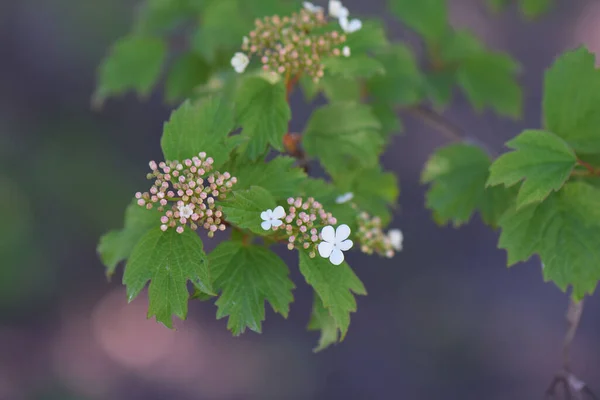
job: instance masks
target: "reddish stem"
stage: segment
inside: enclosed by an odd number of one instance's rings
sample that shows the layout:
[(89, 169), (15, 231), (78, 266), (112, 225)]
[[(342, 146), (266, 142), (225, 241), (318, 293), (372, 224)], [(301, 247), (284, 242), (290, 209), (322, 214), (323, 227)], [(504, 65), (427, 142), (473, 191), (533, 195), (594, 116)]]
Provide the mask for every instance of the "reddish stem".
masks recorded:
[(578, 159), (577, 162), (577, 164), (587, 169), (591, 175), (600, 175), (600, 169), (597, 169), (592, 165), (582, 160)]

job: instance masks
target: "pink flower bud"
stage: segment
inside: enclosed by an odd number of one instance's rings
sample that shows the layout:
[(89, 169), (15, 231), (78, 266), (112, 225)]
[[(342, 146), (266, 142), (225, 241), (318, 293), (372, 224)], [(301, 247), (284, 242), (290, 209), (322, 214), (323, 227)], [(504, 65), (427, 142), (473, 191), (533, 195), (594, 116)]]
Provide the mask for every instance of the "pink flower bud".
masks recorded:
[(145, 200), (141, 199), (140, 198), (137, 202), (138, 205), (140, 206), (144, 206), (145, 204)]
[(178, 226), (176, 230), (176, 232), (180, 234), (183, 233), (184, 229), (184, 227), (182, 226)]
[(197, 155), (199, 155), (200, 159), (202, 159), (206, 158), (206, 154), (205, 152), (201, 152)]
[(161, 199), (160, 201), (160, 205), (162, 206), (166, 206), (167, 204), (167, 200), (165, 199)]
[(135, 196), (137, 199), (141, 199), (142, 197), (142, 193), (140, 192), (136, 192)]

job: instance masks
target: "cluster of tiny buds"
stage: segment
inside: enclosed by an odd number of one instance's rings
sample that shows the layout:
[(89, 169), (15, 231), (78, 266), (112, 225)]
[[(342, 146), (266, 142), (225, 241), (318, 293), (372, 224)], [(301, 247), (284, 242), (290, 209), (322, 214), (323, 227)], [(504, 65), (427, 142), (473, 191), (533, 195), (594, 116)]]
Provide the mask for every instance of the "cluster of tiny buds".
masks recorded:
[(247, 53), (249, 57), (256, 56), (261, 60), (263, 70), (276, 72), (281, 75), (288, 76), (295, 76), (301, 73), (305, 73), (317, 81), (324, 76), (324, 66), (321, 60), (325, 57), (338, 56), (342, 55), (349, 56), (351, 51), (346, 46), (343, 50), (339, 48), (346, 40), (346, 34), (335, 31), (320, 33), (314, 33), (315, 28), (327, 25), (327, 19), (322, 10), (311, 11), (303, 9), (288, 16), (281, 17), (277, 15), (256, 20), (254, 29), (243, 39), (242, 50)]
[(214, 201), (223, 199), (237, 181), (229, 172), (221, 173), (217, 171), (210, 173), (213, 168), (213, 159), (207, 156), (205, 152), (200, 152), (197, 157), (181, 161), (169, 161), (157, 163), (152, 160), (149, 164), (151, 171), (146, 178), (155, 180), (153, 185), (148, 192), (143, 193), (139, 192), (135, 195), (138, 205), (150, 209), (156, 207), (160, 212), (164, 212), (160, 219), (161, 225), (161, 230), (165, 231), (171, 227), (179, 233), (183, 233), (185, 226), (189, 224), (190, 229), (196, 230), (201, 225), (208, 231), (208, 236), (212, 237), (217, 230), (225, 231), (222, 210)]
[(395, 251), (401, 250), (402, 246), (401, 241), (396, 238), (395, 231), (392, 235), (384, 233), (382, 229), (382, 220), (378, 217), (372, 217), (368, 214), (364, 212), (361, 212), (358, 217), (358, 225), (359, 227), (357, 237), (360, 243), (360, 247), (361, 251), (369, 255), (375, 253), (386, 257), (391, 258), (395, 255)]
[(263, 222), (263, 230), (283, 231), (288, 243), (287, 247), (290, 251), (296, 248), (308, 250), (311, 258), (315, 257), (317, 253), (317, 246), (322, 239), (320, 235), (319, 229), (327, 225), (335, 225), (337, 222), (336, 218), (324, 210), (322, 205), (312, 197), (305, 200), (299, 197), (297, 198), (290, 198), (287, 200), (288, 206), (287, 212), (280, 206), (273, 210), (268, 210), (261, 215)]

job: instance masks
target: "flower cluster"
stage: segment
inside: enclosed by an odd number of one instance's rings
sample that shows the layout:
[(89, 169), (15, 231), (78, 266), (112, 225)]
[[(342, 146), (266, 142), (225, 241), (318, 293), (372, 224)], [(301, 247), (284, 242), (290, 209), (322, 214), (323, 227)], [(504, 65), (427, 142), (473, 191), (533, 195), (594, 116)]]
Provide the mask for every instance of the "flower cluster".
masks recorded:
[(346, 40), (346, 33), (351, 33), (362, 28), (362, 23), (359, 19), (348, 20), (348, 11), (340, 1), (332, 0), (329, 4), (329, 15), (339, 20), (340, 26), (345, 33), (335, 31), (316, 33), (314, 29), (326, 26), (328, 22), (322, 7), (316, 6), (308, 2), (304, 2), (304, 8), (290, 16), (281, 17), (277, 15), (255, 20), (255, 29), (250, 32), (248, 36), (243, 38), (242, 48), (243, 52), (238, 52), (233, 56), (231, 63), (236, 72), (240, 73), (244, 72), (250, 61), (250, 57), (257, 56), (260, 60), (264, 71), (273, 71), (281, 75), (294, 77), (304, 73), (312, 77), (316, 83), (324, 74), (324, 66), (321, 60), (326, 57), (350, 56), (351, 51), (348, 46), (340, 47)]
[(321, 204), (313, 198), (303, 199), (299, 197), (297, 198), (289, 198), (287, 202), (288, 206), (287, 213), (281, 205), (273, 210), (267, 210), (260, 214), (263, 221), (261, 225), (264, 230), (282, 231), (288, 243), (288, 249), (300, 248), (308, 250), (310, 257), (315, 257), (317, 252), (317, 247), (322, 239), (319, 234), (319, 228), (329, 225), (335, 225), (337, 222), (336, 218), (330, 213), (326, 212)]
[(382, 229), (382, 220), (378, 217), (373, 218), (363, 211), (358, 217), (358, 222), (359, 228), (357, 236), (361, 245), (361, 251), (369, 255), (375, 253), (390, 258), (394, 257), (395, 251), (401, 251), (403, 238), (401, 231), (396, 229), (392, 230), (385, 234)]
[(149, 165), (152, 172), (147, 175), (148, 179), (156, 180), (148, 192), (143, 193), (139, 192), (136, 195), (138, 205), (151, 209), (156, 206), (159, 211), (165, 213), (161, 218), (161, 229), (165, 231), (170, 228), (174, 228), (179, 233), (183, 232), (185, 226), (189, 224), (191, 229), (195, 230), (202, 225), (208, 232), (209, 237), (213, 237), (215, 231), (225, 229), (221, 207), (215, 204), (215, 200), (223, 200), (237, 180), (228, 173), (212, 172), (213, 159), (203, 152), (199, 152), (198, 157), (181, 161), (169, 161), (157, 163), (152, 160)]

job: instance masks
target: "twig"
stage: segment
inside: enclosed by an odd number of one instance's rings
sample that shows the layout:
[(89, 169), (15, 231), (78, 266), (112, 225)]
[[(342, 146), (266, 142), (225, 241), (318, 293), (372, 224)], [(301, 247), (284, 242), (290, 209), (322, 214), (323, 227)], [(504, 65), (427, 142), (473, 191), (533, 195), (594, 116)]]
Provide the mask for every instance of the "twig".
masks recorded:
[(444, 117), (436, 112), (419, 104), (418, 106), (411, 107), (406, 109), (410, 114), (420, 119), (437, 130), (443, 135), (452, 141), (457, 142), (465, 141), (466, 136), (459, 127), (455, 125)]
[(498, 156), (498, 152), (479, 139), (469, 136), (459, 127), (437, 112), (422, 105), (419, 105), (404, 109), (410, 114), (431, 126), (452, 142), (459, 142), (472, 143), (478, 145), (486, 150), (494, 158)]
[(582, 299), (579, 303), (571, 298), (566, 316), (568, 327), (563, 344), (563, 363), (562, 368), (555, 376), (546, 391), (545, 399), (557, 399), (557, 388), (562, 384), (564, 397), (567, 400), (573, 399), (578, 400), (583, 400), (585, 395), (594, 400), (598, 400), (598, 398), (588, 385), (571, 372), (570, 355), (571, 345), (578, 327), (581, 317), (584, 303)]
[(571, 371), (570, 360), (570, 351), (572, 342), (579, 325), (583, 309), (584, 302), (583, 298), (579, 303), (571, 298), (566, 316), (568, 327), (567, 333), (566, 333), (563, 345), (563, 368), (567, 371)]

